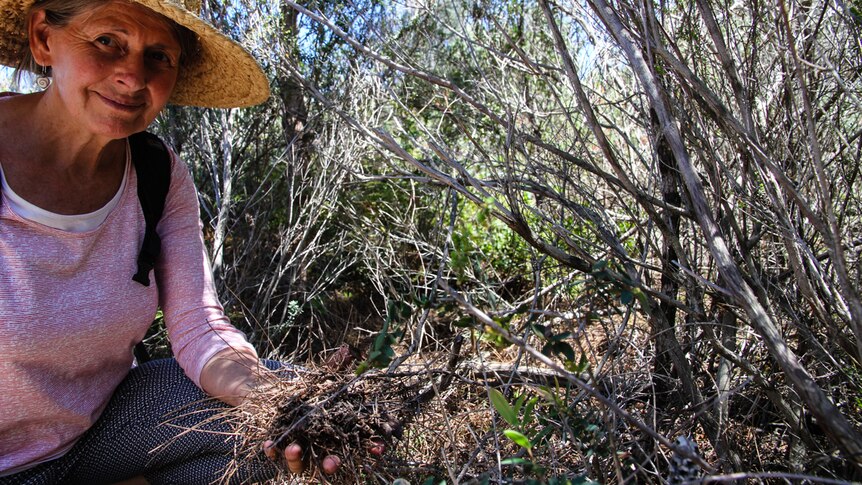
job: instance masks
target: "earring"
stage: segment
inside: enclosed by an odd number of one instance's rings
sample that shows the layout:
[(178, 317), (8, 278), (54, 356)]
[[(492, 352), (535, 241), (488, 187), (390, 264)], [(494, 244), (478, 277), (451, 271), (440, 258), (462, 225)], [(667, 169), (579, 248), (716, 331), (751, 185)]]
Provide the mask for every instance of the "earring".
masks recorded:
[(35, 83), (39, 89), (45, 90), (50, 86), (51, 82), (51, 78), (48, 74), (48, 69), (44, 66), (40, 66), (41, 73), (36, 79)]

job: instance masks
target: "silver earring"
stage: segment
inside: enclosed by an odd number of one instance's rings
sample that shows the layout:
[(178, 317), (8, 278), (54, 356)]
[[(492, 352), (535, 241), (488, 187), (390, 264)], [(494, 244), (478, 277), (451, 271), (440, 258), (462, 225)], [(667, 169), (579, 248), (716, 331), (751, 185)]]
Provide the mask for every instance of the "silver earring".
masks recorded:
[(38, 88), (44, 90), (50, 86), (51, 82), (51, 78), (47, 73), (47, 68), (41, 65), (41, 74), (37, 77), (35, 82)]

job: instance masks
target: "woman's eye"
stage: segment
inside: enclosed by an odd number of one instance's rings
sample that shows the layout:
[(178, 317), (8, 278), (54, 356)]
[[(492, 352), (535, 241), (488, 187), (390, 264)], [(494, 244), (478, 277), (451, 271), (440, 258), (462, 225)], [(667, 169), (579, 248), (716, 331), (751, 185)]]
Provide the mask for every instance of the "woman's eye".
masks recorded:
[(115, 46), (115, 42), (114, 41), (111, 37), (105, 36), (100, 36), (95, 39), (95, 42), (99, 44), (104, 46), (111, 47)]
[(162, 63), (168, 65), (173, 65), (173, 59), (168, 53), (160, 51), (155, 51), (150, 53), (150, 58), (158, 63)]

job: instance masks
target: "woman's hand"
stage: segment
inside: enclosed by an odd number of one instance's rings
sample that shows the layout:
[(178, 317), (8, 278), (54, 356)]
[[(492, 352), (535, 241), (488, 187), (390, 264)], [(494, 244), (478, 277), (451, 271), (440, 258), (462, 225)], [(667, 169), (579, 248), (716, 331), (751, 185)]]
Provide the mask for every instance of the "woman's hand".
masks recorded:
[[(282, 451), (282, 456), (289, 470), (295, 474), (300, 474), (304, 472), (306, 468), (306, 463), (303, 456), (304, 452), (303, 448), (297, 443), (291, 443)], [(338, 455), (327, 455), (320, 461), (320, 469), (326, 475), (333, 475), (341, 468), (342, 461)], [(272, 440), (268, 440), (263, 443), (263, 450), (266, 456), (271, 460), (277, 462), (279, 461), (279, 451)], [(383, 441), (379, 439), (373, 439), (369, 442), (367, 450), (370, 454), (376, 456), (382, 456), (385, 451), (385, 445)]]
[[(296, 475), (305, 472), (306, 464), (303, 458), (304, 450), (298, 443), (292, 443), (283, 450), (282, 455), (289, 470)], [(341, 464), (341, 458), (335, 455), (327, 455), (322, 460), (320, 464), (321, 471), (326, 475), (331, 475), (337, 472)], [(270, 460), (279, 462), (278, 450), (273, 441), (268, 440), (263, 443), (263, 450), (265, 454)]]
[(236, 350), (229, 348), (219, 352), (208, 360), (201, 372), (200, 381), (202, 389), (210, 395), (230, 405), (235, 406), (239, 405), (244, 399), (257, 385), (264, 370), (260, 364), (257, 356), (254, 352), (247, 349)]

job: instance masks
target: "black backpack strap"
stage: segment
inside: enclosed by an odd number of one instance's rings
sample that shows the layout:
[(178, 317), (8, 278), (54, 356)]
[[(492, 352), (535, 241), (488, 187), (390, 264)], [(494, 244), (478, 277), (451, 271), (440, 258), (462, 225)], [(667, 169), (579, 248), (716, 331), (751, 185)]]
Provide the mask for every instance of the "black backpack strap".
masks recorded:
[(128, 138), (130, 147), (131, 157), (137, 176), (137, 188), (138, 196), (145, 219), (145, 235), (137, 260), (138, 269), (132, 279), (146, 286), (150, 284), (149, 273), (154, 267), (161, 250), (161, 241), (156, 229), (163, 212), (170, 183), (170, 155), (167, 148), (159, 138), (149, 132), (142, 132), (132, 135)]
[(152, 360), (152, 358), (144, 342), (142, 341), (136, 344), (133, 349), (133, 354), (138, 365), (143, 364)]

